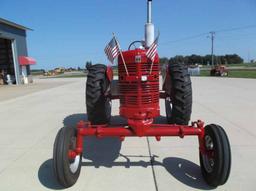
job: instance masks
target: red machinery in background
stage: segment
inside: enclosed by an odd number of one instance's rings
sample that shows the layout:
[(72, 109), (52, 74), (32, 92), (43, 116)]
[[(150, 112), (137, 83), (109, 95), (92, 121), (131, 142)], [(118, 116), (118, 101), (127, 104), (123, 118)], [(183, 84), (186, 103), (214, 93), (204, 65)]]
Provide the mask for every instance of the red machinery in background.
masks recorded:
[(210, 75), (213, 76), (223, 76), (221, 77), (225, 76), (228, 76), (228, 72), (229, 72), (226, 66), (224, 65), (215, 65), (210, 71)]
[[(177, 136), (181, 137), (194, 135), (198, 137), (199, 143), (200, 164), (203, 176), (209, 185), (216, 187), (225, 183), (229, 176), (231, 165), (231, 155), (229, 142), (226, 134), (222, 127), (214, 124), (205, 126), (201, 119), (189, 125), (192, 108), (192, 89), (190, 77), (188, 73), (187, 68), (184, 64), (170, 64), (162, 71), (163, 83), (161, 90), (160, 92), (159, 77), (160, 68), (158, 55), (155, 56), (153, 62), (145, 54), (154, 41), (154, 26), (151, 22), (151, 8), (152, 0), (148, 0), (148, 18), (145, 28), (145, 41), (141, 42), (142, 47), (130, 50), (134, 44), (141, 41), (135, 41), (129, 46), (128, 51), (124, 51), (118, 58), (118, 80), (113, 80), (113, 72), (110, 67), (100, 64), (87, 66), (88, 72), (86, 86), (86, 101), (88, 121), (82, 121), (78, 123), (76, 128), (66, 127), (60, 129), (55, 140), (53, 160), (55, 174), (60, 184), (66, 187), (72, 186), (77, 180), (80, 174), (83, 149), (83, 140), (84, 136), (95, 136), (99, 138), (108, 137), (118, 137), (123, 141), (125, 137), (134, 136), (142, 137), (149, 136), (153, 136), (159, 141), (162, 136)], [(119, 114), (128, 120), (126, 124), (114, 125), (109, 124), (111, 116), (111, 100), (119, 98), (120, 102)], [(154, 118), (160, 116), (160, 112), (159, 99), (165, 99), (165, 105), (167, 124), (153, 124)]]

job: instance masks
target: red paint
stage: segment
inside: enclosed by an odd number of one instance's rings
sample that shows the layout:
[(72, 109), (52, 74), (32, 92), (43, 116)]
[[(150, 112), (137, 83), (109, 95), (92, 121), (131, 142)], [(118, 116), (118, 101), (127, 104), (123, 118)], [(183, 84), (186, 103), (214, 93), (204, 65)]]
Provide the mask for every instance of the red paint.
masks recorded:
[(128, 119), (128, 125), (136, 131), (139, 137), (142, 133), (144, 128), (149, 125), (153, 123), (153, 118), (160, 115), (159, 100), (159, 58), (157, 54), (155, 58), (152, 72), (150, 73), (151, 61), (147, 58), (146, 54), (146, 50), (138, 49), (127, 51), (122, 52), (129, 75), (127, 76), (124, 65), (122, 61), (121, 56), (119, 56), (118, 61), (118, 72), (119, 78), (120, 96), (120, 115)]
[[(165, 77), (163, 80), (163, 86), (162, 88), (164, 91), (164, 97), (161, 97), (162, 98), (170, 97), (171, 91), (171, 82), (170, 84), (171, 78), (168, 65), (165, 66), (163, 77), (164, 75)], [(162, 96), (163, 96), (163, 94), (161, 95)]]
[(68, 156), (70, 159), (74, 159), (77, 155), (77, 152), (70, 150), (68, 152)]
[(36, 64), (36, 60), (30, 57), (23, 56), (19, 56), (18, 60), (19, 58), (19, 63), (21, 66), (30, 65)]
[[(110, 137), (118, 137), (122, 142), (127, 137), (135, 136), (142, 137), (149, 137), (147, 136), (155, 137), (159, 142), (162, 136), (178, 136), (182, 138), (186, 136), (198, 136), (199, 142), (199, 147), (201, 152), (205, 152), (204, 139), (204, 123), (201, 121), (194, 122), (191, 126), (170, 124), (153, 124), (154, 118), (160, 115), (159, 100), (161, 98), (166, 98), (168, 95), (167, 88), (163, 91), (159, 92), (159, 58), (157, 54), (155, 58), (152, 72), (150, 72), (151, 61), (146, 56), (146, 51), (141, 49), (136, 49), (134, 50), (122, 52), (130, 76), (127, 75), (124, 65), (120, 56), (119, 55), (118, 62), (119, 88), (120, 90), (119, 95), (110, 96), (111, 99), (120, 99), (120, 115), (127, 119), (128, 124), (112, 126), (104, 125), (91, 125), (90, 122), (84, 122), (82, 121), (77, 124), (77, 130), (76, 149), (69, 151), (68, 156), (71, 158), (82, 153), (83, 149), (83, 136), (95, 136), (99, 138)], [(113, 71), (109, 66), (106, 71), (109, 80), (113, 80)], [(166, 77), (170, 78), (168, 71)]]
[(111, 67), (112, 66), (107, 66), (107, 72), (106, 70), (107, 77), (110, 82), (113, 80), (113, 71)]
[(159, 141), (162, 136), (178, 136), (182, 138), (186, 136), (198, 136), (200, 148), (200, 152), (205, 152), (204, 139), (204, 129), (203, 122), (199, 121), (195, 122), (190, 126), (183, 125), (167, 124), (154, 124), (150, 121), (144, 123), (140, 120), (131, 122), (130, 123), (135, 126), (131, 128), (127, 128), (127, 125), (114, 126), (100, 125), (92, 125), (88, 122), (84, 122), (82, 121), (77, 124), (77, 136), (76, 149), (72, 151), (70, 150), (68, 154), (69, 158), (73, 158), (77, 155), (81, 154), (83, 150), (83, 136), (95, 136), (99, 138), (110, 137), (119, 137), (122, 142), (125, 137), (131, 137), (135, 136), (144, 137), (150, 137), (148, 136), (155, 137)]

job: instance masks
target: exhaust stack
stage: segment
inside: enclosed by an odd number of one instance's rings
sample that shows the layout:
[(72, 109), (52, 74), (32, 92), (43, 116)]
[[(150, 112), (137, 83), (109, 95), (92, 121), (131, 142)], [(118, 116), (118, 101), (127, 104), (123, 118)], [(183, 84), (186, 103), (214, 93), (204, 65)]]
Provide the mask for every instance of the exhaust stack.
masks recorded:
[(147, 0), (147, 23), (145, 25), (145, 48), (149, 48), (150, 46), (154, 41), (154, 24), (152, 22), (152, 0)]

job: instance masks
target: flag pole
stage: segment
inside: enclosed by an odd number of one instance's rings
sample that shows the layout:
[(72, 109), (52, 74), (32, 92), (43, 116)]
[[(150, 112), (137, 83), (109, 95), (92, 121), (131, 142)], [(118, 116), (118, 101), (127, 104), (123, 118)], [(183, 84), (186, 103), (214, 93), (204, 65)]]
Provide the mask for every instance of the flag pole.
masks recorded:
[(150, 71), (150, 75), (151, 75), (154, 63), (154, 59), (156, 58), (152, 59)]
[[(154, 63), (155, 57), (154, 55), (154, 58), (152, 60), (150, 70), (150, 75), (151, 75)], [(154, 42), (155, 43), (157, 39), (158, 39), (160, 35), (160, 31), (158, 29), (158, 35)]]
[(120, 45), (116, 37), (115, 38), (115, 34), (113, 32), (113, 36), (117, 44), (119, 52), (120, 52), (121, 58), (124, 65), (127, 76), (129, 76), (129, 75), (125, 61), (122, 53)]

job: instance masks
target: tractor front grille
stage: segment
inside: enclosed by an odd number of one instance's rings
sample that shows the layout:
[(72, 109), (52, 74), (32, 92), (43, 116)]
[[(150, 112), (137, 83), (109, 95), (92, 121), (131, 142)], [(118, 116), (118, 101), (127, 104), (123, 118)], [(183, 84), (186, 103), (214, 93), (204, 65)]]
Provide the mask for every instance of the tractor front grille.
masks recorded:
[[(133, 64), (126, 63), (127, 69), (129, 73), (129, 75), (137, 75), (138, 71), (138, 66), (140, 69), (140, 71), (142, 75), (149, 75), (150, 73), (150, 71), (151, 63), (140, 63), (140, 66), (136, 65), (139, 63), (131, 63)], [(118, 67), (118, 72), (121, 74), (126, 74), (125, 68), (123, 64), (120, 64)], [(152, 70), (153, 73), (158, 73), (159, 69), (159, 65), (158, 64), (154, 64)], [(160, 76), (158, 75), (157, 75), (158, 77)]]
[[(137, 80), (131, 81), (127, 81), (125, 77), (127, 76), (125, 68), (121, 58), (119, 56), (118, 69), (119, 80), (120, 96), (120, 103), (122, 107), (141, 107), (145, 108), (148, 107), (152, 107), (152, 105), (159, 105), (159, 65), (158, 61), (155, 61), (150, 75), (151, 61), (145, 56), (145, 50), (140, 50), (139, 52), (133, 51), (122, 52), (125, 60), (129, 76), (137, 77)], [(150, 80), (142, 81), (140, 77), (145, 76), (149, 79), (149, 75), (151, 77)], [(140, 54), (140, 62), (136, 62), (134, 58)]]
[(121, 82), (120, 85), (120, 95), (121, 95), (120, 99), (120, 103), (123, 105), (135, 106), (135, 107), (143, 105), (154, 104), (154, 103), (157, 104), (159, 99), (159, 83), (157, 82), (150, 82), (136, 83)]

